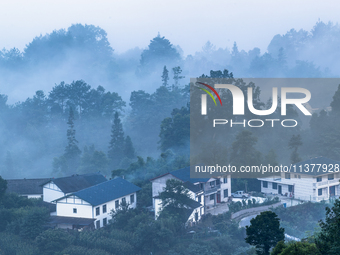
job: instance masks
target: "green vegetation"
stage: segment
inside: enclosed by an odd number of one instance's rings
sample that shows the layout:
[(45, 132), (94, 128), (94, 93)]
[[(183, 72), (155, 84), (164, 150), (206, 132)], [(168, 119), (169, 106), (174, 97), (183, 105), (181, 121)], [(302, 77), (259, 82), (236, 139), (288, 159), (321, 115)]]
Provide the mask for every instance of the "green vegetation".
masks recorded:
[(250, 226), (246, 226), (246, 232), (247, 236), (245, 240), (248, 243), (255, 246), (257, 254), (269, 255), (269, 250), (273, 247), (275, 247), (278, 242), (284, 240), (284, 228), (280, 228), (280, 220), (275, 213), (270, 211), (262, 212), (260, 214), (250, 221)]

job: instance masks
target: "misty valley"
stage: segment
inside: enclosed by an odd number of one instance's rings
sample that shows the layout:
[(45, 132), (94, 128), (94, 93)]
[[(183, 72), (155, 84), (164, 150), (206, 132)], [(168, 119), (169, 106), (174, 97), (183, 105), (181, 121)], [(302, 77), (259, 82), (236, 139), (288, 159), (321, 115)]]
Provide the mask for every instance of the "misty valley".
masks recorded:
[[(275, 100), (268, 93), (268, 87), (246, 80), (253, 78), (338, 78), (340, 67), (340, 25), (318, 21), (310, 31), (292, 29), (283, 35), (274, 35), (264, 54), (257, 48), (247, 51), (239, 49), (235, 41), (232, 48), (217, 48), (209, 41), (195, 54), (185, 56), (179, 45), (173, 45), (170, 40), (159, 34), (151, 38), (147, 49), (135, 48), (119, 54), (115, 52), (102, 28), (91, 25), (74, 24), (66, 29), (55, 30), (48, 34), (37, 36), (21, 51), (15, 48), (0, 50), (0, 255), (25, 254), (77, 255), (138, 254), (183, 255), (200, 254), (204, 255), (307, 254), (338, 254), (340, 244), (338, 236), (339, 232), (340, 190), (340, 172), (320, 173), (301, 178), (300, 173), (264, 178), (233, 178), (232, 174), (212, 175), (208, 178), (191, 178), (189, 169), (193, 162), (204, 162), (198, 168), (220, 164), (236, 170), (243, 166), (272, 166), (293, 165), (296, 170), (301, 162), (318, 160), (320, 165), (335, 165), (340, 161), (340, 83), (333, 82), (330, 86), (309, 85), (310, 91), (282, 88), (283, 94), (277, 98), (277, 87), (273, 93)], [(216, 96), (205, 97), (205, 111), (201, 111), (202, 90), (194, 89), (189, 78), (208, 79), (213, 83), (222, 78), (243, 95), (241, 116), (235, 117), (236, 105), (230, 90), (218, 90), (223, 106), (223, 116)], [(307, 98), (292, 99), (284, 93), (303, 93)], [(311, 189), (303, 197), (298, 195), (300, 184)], [(190, 146), (192, 140), (200, 142), (205, 146)], [(198, 129), (189, 129), (195, 119)], [(208, 127), (223, 132), (205, 132)], [(196, 95), (199, 101), (190, 101)], [(250, 107), (244, 107), (248, 98)]]

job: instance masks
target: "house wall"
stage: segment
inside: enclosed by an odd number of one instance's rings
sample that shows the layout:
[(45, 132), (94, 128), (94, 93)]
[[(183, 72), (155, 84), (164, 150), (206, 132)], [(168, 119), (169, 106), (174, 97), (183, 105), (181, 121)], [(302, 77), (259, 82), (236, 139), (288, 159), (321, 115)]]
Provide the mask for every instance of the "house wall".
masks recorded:
[(155, 208), (155, 201), (154, 197), (159, 195), (160, 193), (164, 191), (164, 189), (166, 186), (166, 181), (170, 179), (178, 179), (173, 176), (174, 175), (168, 174), (166, 175), (156, 179), (152, 180), (152, 188), (153, 206), (154, 210)]
[(27, 195), (28, 199), (29, 198), (39, 199), (43, 197), (43, 195)]
[[(96, 221), (100, 221), (100, 227), (103, 227), (103, 219), (106, 218), (108, 222), (111, 218), (111, 211), (116, 209), (115, 206), (115, 201), (119, 201), (120, 205), (124, 197), (127, 203), (128, 203), (130, 208), (136, 208), (137, 200), (136, 192), (119, 198), (97, 206), (93, 206), (87, 202), (75, 196), (71, 196), (57, 201), (56, 206), (56, 213), (53, 215), (68, 217), (91, 218), (96, 220), (94, 223), (96, 228)], [(134, 201), (132, 204), (130, 199), (130, 195), (134, 195)], [(106, 213), (103, 213), (103, 205), (106, 205)], [(99, 208), (99, 215), (96, 215), (96, 208)], [(73, 211), (76, 207), (77, 211), (75, 214)]]
[[(210, 192), (208, 192), (210, 188), (210, 182), (215, 181), (215, 183), (217, 179), (213, 178), (209, 179), (204, 185), (205, 193), (206, 191), (205, 198), (205, 205), (209, 207), (213, 206), (217, 203), (217, 193), (221, 194), (220, 195), (220, 202), (226, 202), (228, 201), (228, 197), (231, 196), (231, 178), (229, 174), (226, 179), (228, 183), (224, 183), (224, 178), (218, 178), (220, 181), (220, 188), (217, 189), (216, 192), (208, 194)], [(224, 194), (224, 190), (228, 190), (228, 196), (225, 197)], [(211, 195), (213, 195), (214, 199), (211, 199)]]
[[(224, 183), (224, 178), (222, 178), (220, 179), (221, 183), (221, 201), (226, 202), (228, 201), (228, 196), (232, 196), (231, 195), (231, 175), (228, 175), (226, 179), (227, 179), (227, 183)], [(227, 197), (224, 197), (224, 190), (228, 189), (226, 190), (228, 190), (228, 195)]]
[[(275, 180), (275, 182), (273, 178), (261, 178), (261, 192), (266, 193), (278, 194), (278, 189), (273, 189), (272, 186), (273, 182), (277, 183), (277, 185), (282, 185), (282, 194), (288, 193), (288, 198), (290, 194), (288, 190), (288, 185), (294, 185), (294, 198), (307, 201), (315, 201), (315, 202), (323, 200), (329, 200), (329, 186), (335, 186), (335, 196), (340, 195), (339, 180), (339, 174), (335, 174), (333, 183), (328, 183), (328, 174), (322, 175), (322, 181), (317, 183), (317, 177), (307, 175), (291, 173), (291, 179), (285, 179), (283, 175), (281, 176), (281, 180)], [(268, 183), (268, 187), (266, 188), (263, 187), (263, 182), (265, 179)], [(322, 189), (322, 195), (318, 195), (318, 189)], [(318, 186), (324, 183), (327, 183), (327, 185)]]
[[(154, 198), (154, 205), (155, 219), (157, 219), (162, 209), (161, 202), (162, 202), (160, 198)], [(193, 192), (189, 190), (188, 194), (193, 200), (198, 201), (198, 197), (195, 196), (197, 195)], [(201, 200), (201, 204), (204, 203), (204, 200)], [(203, 196), (202, 194), (201, 197)]]
[[(125, 198), (127, 204), (128, 203), (129, 204), (129, 208), (136, 208), (137, 200), (137, 198), (136, 193), (132, 193), (118, 199), (114, 200), (113, 200), (103, 204), (98, 205), (93, 207), (93, 212), (94, 218), (97, 220), (94, 222), (95, 228), (96, 226), (96, 221), (100, 221), (100, 227), (103, 227), (103, 219), (106, 218), (108, 222), (111, 218), (112, 220), (111, 213), (111, 212), (117, 209), (115, 206), (115, 202), (118, 200), (119, 202), (117, 203), (121, 204), (122, 203), (122, 199)], [(134, 203), (131, 203), (130, 199), (130, 195), (134, 195)], [(100, 214), (98, 215), (96, 215), (96, 208), (100, 207)], [(107, 209), (106, 213), (103, 213), (103, 205), (106, 205)]]
[[(199, 221), (200, 221), (201, 218), (204, 213), (204, 207), (199, 207), (195, 209), (189, 217), (187, 223), (188, 224), (197, 223)], [(195, 214), (198, 213), (198, 220), (196, 221), (195, 218)]]
[[(56, 215), (59, 216), (69, 217), (90, 218), (94, 218), (93, 216), (93, 212), (92, 205), (91, 205), (87, 202), (74, 196), (70, 196), (72, 197), (65, 198), (58, 201), (57, 200), (56, 207)], [(77, 213), (74, 213), (73, 210), (75, 208), (77, 209)]]
[(47, 202), (51, 202), (66, 195), (60, 190), (58, 186), (53, 183), (53, 181), (51, 181), (43, 186), (43, 201)]

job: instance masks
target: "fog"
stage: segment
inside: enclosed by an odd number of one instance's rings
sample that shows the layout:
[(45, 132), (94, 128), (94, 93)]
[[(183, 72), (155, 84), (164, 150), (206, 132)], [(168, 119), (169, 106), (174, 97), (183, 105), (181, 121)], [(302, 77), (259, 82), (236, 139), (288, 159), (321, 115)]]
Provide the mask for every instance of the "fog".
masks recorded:
[[(291, 29), (283, 34), (272, 34), (266, 52), (254, 46), (251, 50), (243, 50), (236, 42), (227, 47), (227, 43), (221, 47), (217, 47), (207, 39), (200, 50), (187, 56), (179, 45), (175, 45), (160, 33), (150, 37), (146, 48), (140, 48), (137, 44), (123, 53), (118, 53), (112, 46), (115, 42), (109, 41), (106, 31), (99, 27), (91, 25), (75, 24), (65, 29), (58, 29), (36, 37), (26, 43), (26, 47), (21, 51), (15, 48), (3, 49), (0, 54), (0, 91), (1, 96), (0, 149), (0, 174), (7, 178), (38, 177), (69, 174), (73, 172), (83, 172), (79, 162), (77, 167), (66, 172), (53, 170), (54, 158), (59, 158), (64, 154), (67, 143), (67, 124), (70, 107), (75, 111), (74, 127), (76, 140), (82, 153), (79, 157), (84, 156), (85, 146), (89, 147), (93, 145), (92, 156), (97, 152), (104, 157), (108, 152), (112, 125), (114, 121), (114, 112), (119, 112), (125, 137), (129, 135), (136, 153), (114, 166), (105, 165), (100, 169), (109, 176), (112, 169), (126, 168), (135, 161), (137, 156), (158, 158), (161, 153), (171, 149), (180, 155), (187, 153), (188, 141), (180, 149), (162, 145), (160, 134), (162, 121), (171, 115), (173, 109), (185, 107), (189, 101), (188, 91), (189, 78), (204, 75), (211, 75), (210, 70), (214, 71), (227, 69), (236, 77), (310, 78), (339, 77), (340, 62), (338, 46), (340, 42), (340, 25), (325, 21), (318, 21), (310, 31)], [(329, 101), (316, 106), (321, 110), (330, 105), (331, 95), (319, 99)], [(163, 77), (165, 65), (169, 78), (165, 85)], [(58, 88), (62, 88), (60, 94), (51, 92)], [(94, 167), (85, 171), (96, 170)]]

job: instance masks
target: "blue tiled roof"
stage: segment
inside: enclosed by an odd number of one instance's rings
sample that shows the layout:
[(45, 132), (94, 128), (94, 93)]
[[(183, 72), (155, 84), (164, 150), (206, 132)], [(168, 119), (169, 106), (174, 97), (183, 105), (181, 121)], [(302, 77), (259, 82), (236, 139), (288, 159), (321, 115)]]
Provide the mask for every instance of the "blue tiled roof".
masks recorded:
[(170, 172), (170, 174), (171, 174), (184, 182), (189, 182), (193, 183), (202, 182), (206, 182), (210, 179), (208, 178), (190, 178), (190, 167), (185, 167), (187, 168), (184, 168)]
[(95, 206), (108, 202), (127, 195), (136, 192), (140, 190), (139, 187), (129, 182), (124, 179), (118, 177), (118, 178), (113, 179), (99, 184), (79, 191), (72, 194), (86, 201), (92, 205)]

